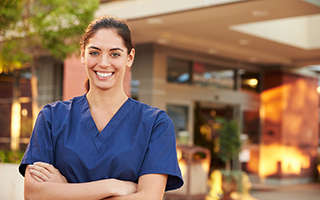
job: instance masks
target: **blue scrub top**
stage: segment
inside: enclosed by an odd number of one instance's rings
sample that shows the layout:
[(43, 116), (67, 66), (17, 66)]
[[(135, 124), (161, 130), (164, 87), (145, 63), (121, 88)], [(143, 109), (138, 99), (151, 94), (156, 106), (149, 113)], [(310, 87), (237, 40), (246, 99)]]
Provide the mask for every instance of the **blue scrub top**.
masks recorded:
[(27, 165), (39, 161), (50, 163), (59, 170), (61, 174), (65, 176), (70, 183), (80, 183), (112, 178), (129, 181), (138, 182), (139, 177), (145, 174), (167, 174), (168, 178), (166, 190), (177, 189), (183, 185), (181, 174), (177, 160), (174, 128), (171, 120), (168, 116), (165, 111), (150, 106), (134, 100), (130, 98), (125, 102), (101, 132), (99, 132), (91, 115), (86, 95), (85, 95), (66, 101), (60, 101), (47, 105), (40, 111), (29, 143), (19, 168), (20, 173), (24, 176)]

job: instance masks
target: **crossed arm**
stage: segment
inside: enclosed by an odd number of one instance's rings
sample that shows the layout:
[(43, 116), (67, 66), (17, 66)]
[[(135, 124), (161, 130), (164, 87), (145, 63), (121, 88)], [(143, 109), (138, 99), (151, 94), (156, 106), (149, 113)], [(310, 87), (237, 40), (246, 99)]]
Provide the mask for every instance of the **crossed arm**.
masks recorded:
[(138, 181), (138, 184), (128, 181), (122, 181), (115, 179), (107, 179), (84, 183), (68, 183), (65, 177), (61, 175), (58, 169), (49, 164), (41, 162), (37, 162), (32, 165), (28, 165), (25, 175), (25, 200), (35, 200), (39, 199), (44, 200), (58, 199), (65, 200), (75, 200), (73, 199), (82, 200), (97, 200), (101, 199), (116, 200), (123, 200), (121, 199), (130, 200), (140, 199), (151, 200), (162, 200), (167, 180), (167, 175), (161, 174), (149, 174), (141, 176)]

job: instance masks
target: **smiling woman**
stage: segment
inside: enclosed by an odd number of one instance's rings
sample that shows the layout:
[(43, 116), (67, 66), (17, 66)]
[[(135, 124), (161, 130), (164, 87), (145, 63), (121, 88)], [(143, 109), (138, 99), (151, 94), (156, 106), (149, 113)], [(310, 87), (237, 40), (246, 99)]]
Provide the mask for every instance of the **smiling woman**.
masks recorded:
[(134, 59), (135, 52), (131, 37), (130, 29), (125, 21), (111, 17), (101, 17), (91, 23), (88, 27), (81, 42), (81, 61), (86, 69), (90, 88), (86, 94), (69, 100), (46, 105), (40, 112), (36, 123), (26, 152), (19, 168), (21, 174), (25, 176), (25, 199), (107, 199), (162, 199), (165, 190), (172, 190), (181, 187), (183, 182), (177, 160), (174, 129), (172, 121), (164, 111), (136, 101), (126, 95), (123, 88), (123, 80), (126, 69), (131, 67)]
[[(94, 36), (87, 41), (87, 46), (83, 46), (81, 49), (81, 59), (82, 63), (86, 66), (87, 73), (91, 84), (91, 90), (98, 90), (96, 89), (104, 90), (108, 89), (115, 90), (123, 90), (123, 80), (125, 72), (127, 67), (131, 67), (135, 53), (134, 49), (126, 49), (122, 39), (115, 30), (111, 29), (102, 28), (96, 32)], [(92, 91), (89, 91), (88, 93), (89, 97)]]

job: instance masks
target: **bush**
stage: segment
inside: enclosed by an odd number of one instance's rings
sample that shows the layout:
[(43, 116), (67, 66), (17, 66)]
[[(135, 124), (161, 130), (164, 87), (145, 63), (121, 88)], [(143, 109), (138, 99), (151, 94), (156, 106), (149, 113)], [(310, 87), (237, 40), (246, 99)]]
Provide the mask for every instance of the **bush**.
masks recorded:
[(1, 149), (0, 152), (0, 163), (20, 163), (24, 154), (24, 152), (20, 151), (21, 150), (16, 151), (5, 149)]

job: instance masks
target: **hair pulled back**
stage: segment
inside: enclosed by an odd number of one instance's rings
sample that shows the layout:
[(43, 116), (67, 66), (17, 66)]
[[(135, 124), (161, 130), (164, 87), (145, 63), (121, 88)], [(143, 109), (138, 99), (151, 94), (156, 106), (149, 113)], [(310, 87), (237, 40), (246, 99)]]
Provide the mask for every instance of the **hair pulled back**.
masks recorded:
[(110, 16), (102, 16), (92, 21), (89, 25), (85, 30), (85, 32), (82, 38), (80, 43), (82, 48), (85, 48), (87, 43), (89, 39), (93, 37), (97, 31), (104, 28), (108, 29), (112, 29), (116, 31), (118, 34), (123, 40), (124, 44), (128, 51), (128, 55), (131, 51), (133, 47), (134, 49), (134, 45), (132, 40), (131, 31), (126, 20), (120, 19), (116, 17)]
[[(102, 16), (92, 21), (85, 30), (85, 32), (80, 42), (81, 48), (85, 49), (89, 39), (93, 37), (96, 33), (99, 30), (104, 28), (109, 29), (115, 30), (119, 36), (123, 39), (124, 44), (127, 49), (128, 54), (130, 54), (131, 50), (134, 48), (134, 44), (132, 40), (131, 30), (130, 29), (126, 20), (120, 19), (116, 17), (110, 16)], [(85, 87), (87, 92), (89, 91), (90, 87), (90, 83), (88, 77), (85, 83)]]

